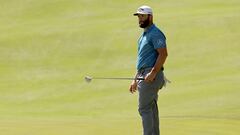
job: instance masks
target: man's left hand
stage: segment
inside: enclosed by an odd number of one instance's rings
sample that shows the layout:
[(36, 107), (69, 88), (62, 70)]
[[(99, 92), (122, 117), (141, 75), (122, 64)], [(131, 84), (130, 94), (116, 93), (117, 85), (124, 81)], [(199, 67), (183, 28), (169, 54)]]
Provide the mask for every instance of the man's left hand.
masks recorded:
[(155, 79), (156, 75), (156, 73), (151, 71), (151, 72), (148, 73), (145, 77), (145, 81), (147, 82), (151, 82)]

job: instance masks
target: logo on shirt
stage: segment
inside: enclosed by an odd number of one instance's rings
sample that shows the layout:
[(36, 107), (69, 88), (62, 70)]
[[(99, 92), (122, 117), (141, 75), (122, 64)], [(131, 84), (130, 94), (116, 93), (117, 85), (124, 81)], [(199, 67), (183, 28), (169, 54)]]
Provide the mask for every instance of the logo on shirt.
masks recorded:
[(162, 42), (159, 38), (157, 41), (158, 46), (159, 45), (163, 44), (162, 43)]

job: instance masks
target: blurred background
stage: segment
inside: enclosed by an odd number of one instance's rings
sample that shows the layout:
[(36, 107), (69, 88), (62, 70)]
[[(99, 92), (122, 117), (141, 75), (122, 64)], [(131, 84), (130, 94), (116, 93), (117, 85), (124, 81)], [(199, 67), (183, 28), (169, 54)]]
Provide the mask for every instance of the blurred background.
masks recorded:
[(140, 5), (148, 5), (153, 8), (154, 22), (165, 34), (167, 38), (168, 56), (165, 66), (165, 75), (173, 82), (159, 92), (160, 126), (161, 134), (168, 135), (178, 134), (183, 135), (238, 135), (240, 131), (240, 90), (240, 60), (240, 38), (240, 0), (204, 0), (200, 1), (188, 0), (153, 0), (149, 1), (139, 0), (126, 1), (108, 0), (103, 1), (97, 0), (11, 0), (0, 0), (0, 132), (4, 135), (120, 135), (140, 135), (142, 131), (141, 122), (137, 109), (138, 94), (130, 94), (128, 90), (131, 81), (93, 80), (90, 84), (83, 81), (86, 75), (98, 77), (133, 77), (136, 71), (135, 67), (137, 51), (137, 41), (142, 32), (138, 25), (138, 19), (132, 15)]

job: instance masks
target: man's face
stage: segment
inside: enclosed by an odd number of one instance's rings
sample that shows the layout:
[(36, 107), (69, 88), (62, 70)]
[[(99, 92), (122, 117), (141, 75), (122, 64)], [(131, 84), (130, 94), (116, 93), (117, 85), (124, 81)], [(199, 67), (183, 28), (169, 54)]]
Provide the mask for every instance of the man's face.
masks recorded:
[(149, 15), (145, 14), (138, 14), (139, 26), (139, 27), (144, 28), (145, 28), (149, 25), (150, 21), (149, 19)]

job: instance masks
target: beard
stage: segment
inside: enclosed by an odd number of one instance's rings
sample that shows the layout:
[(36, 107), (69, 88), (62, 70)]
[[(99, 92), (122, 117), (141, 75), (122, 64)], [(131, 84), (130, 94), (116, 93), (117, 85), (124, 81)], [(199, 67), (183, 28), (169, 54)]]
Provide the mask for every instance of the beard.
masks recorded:
[(139, 21), (139, 27), (143, 28), (147, 28), (145, 27), (149, 26), (150, 23), (149, 18), (149, 17), (144, 21)]

